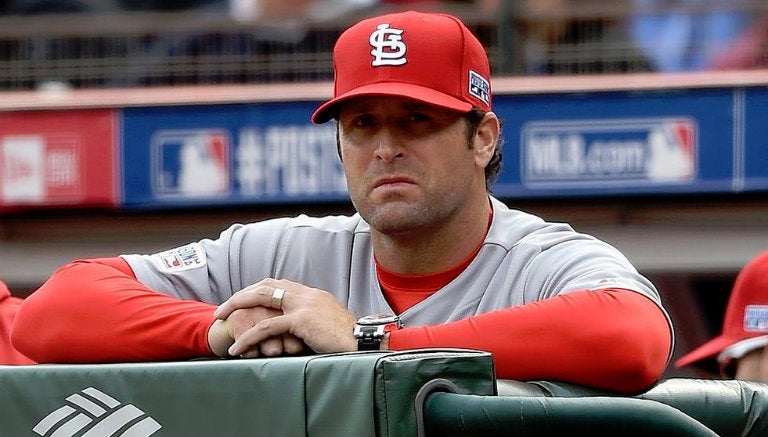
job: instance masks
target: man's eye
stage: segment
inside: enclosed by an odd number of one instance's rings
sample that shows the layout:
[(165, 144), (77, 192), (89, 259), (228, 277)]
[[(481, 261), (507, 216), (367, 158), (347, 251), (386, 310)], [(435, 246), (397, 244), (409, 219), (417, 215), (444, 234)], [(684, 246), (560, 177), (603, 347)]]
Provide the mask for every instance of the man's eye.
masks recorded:
[(358, 117), (354, 119), (354, 123), (353, 124), (358, 127), (367, 127), (371, 126), (375, 124), (375, 120), (373, 117), (364, 115)]
[(431, 118), (425, 114), (416, 112), (412, 112), (414, 113), (410, 113), (408, 118), (410, 122), (418, 122), (427, 121)]

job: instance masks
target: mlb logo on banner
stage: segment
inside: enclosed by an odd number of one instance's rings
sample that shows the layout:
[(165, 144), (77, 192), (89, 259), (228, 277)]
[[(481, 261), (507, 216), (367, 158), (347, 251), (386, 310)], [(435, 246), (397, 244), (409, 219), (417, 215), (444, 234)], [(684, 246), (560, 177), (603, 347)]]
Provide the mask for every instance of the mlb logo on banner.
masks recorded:
[(231, 192), (231, 166), (232, 142), (228, 132), (220, 129), (201, 129), (199, 130), (165, 130), (156, 132), (151, 138), (152, 168), (152, 188), (155, 195), (161, 198), (190, 198), (220, 196)]
[(40, 203), (59, 200), (75, 201), (82, 197), (84, 189), (81, 173), (81, 155), (78, 138), (68, 136), (37, 135), (10, 135), (0, 138), (0, 154), (2, 165), (0, 172), (1, 199), (5, 203)]
[(610, 119), (550, 121), (534, 121), (524, 125), (521, 134), (521, 175), (524, 185), (553, 188), (580, 186), (624, 185), (689, 184), (696, 179), (698, 152), (697, 126), (694, 120), (683, 117), (664, 118)]

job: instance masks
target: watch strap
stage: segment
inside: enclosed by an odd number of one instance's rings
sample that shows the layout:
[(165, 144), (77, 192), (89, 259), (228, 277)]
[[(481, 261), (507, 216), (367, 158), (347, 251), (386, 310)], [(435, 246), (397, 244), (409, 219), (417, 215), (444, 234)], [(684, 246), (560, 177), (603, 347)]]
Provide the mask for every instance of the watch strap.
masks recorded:
[(362, 335), (358, 337), (358, 350), (363, 351), (380, 350), (381, 346), (382, 336), (376, 335), (377, 327), (370, 327), (367, 329), (362, 329), (361, 332)]

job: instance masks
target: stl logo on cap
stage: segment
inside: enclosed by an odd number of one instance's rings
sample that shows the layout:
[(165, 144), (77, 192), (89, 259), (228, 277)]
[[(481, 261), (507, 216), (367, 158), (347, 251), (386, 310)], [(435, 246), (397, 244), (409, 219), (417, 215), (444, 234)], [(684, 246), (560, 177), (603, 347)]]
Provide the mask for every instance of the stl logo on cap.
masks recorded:
[(373, 49), (371, 53), (374, 57), (372, 62), (372, 66), (396, 66), (405, 64), (407, 61), (405, 55), (407, 48), (402, 38), (403, 29), (390, 28), (388, 24), (379, 24), (376, 30), (371, 33), (369, 41)]

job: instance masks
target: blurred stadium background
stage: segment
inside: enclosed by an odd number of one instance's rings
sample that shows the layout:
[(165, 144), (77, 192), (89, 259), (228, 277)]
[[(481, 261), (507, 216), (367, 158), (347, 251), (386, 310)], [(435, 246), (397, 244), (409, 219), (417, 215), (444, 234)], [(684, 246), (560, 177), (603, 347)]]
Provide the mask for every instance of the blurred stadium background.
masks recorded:
[[(556, 90), (595, 93), (634, 84), (637, 90), (671, 82), (670, 90), (700, 81), (711, 86), (764, 86), (768, 81), (764, 67), (768, 59), (766, 22), (768, 3), (761, 1), (548, 0), (407, 2), (365, 0), (263, 1), (258, 9), (249, 1), (13, 0), (0, 2), (0, 141), (8, 124), (30, 111), (45, 114), (48, 109), (136, 107), (159, 101), (169, 104), (210, 101), (240, 103), (258, 99), (258, 93), (269, 91), (271, 99), (314, 99), (326, 92), (332, 76), (331, 51), (339, 32), (361, 17), (404, 8), (450, 12), (463, 18), (486, 45), (495, 75), (508, 88), (520, 87), (533, 94)], [(720, 330), (720, 321), (735, 274), (753, 256), (768, 247), (768, 208), (764, 190), (745, 190), (628, 194), (611, 191), (583, 196), (507, 196), (505, 202), (555, 221), (564, 221), (615, 244), (657, 283), (678, 325), (676, 356), (695, 347)], [(31, 293), (58, 266), (73, 258), (159, 250), (204, 237), (213, 237), (232, 222), (303, 212), (314, 214), (351, 212), (348, 201), (330, 200), (222, 205), (194, 204), (179, 208), (120, 209), (97, 204), (10, 206), (0, 209), (0, 276), (20, 297)], [(514, 148), (519, 133), (506, 131), (509, 148)], [(691, 375), (691, 371), (669, 370), (669, 376)]]

